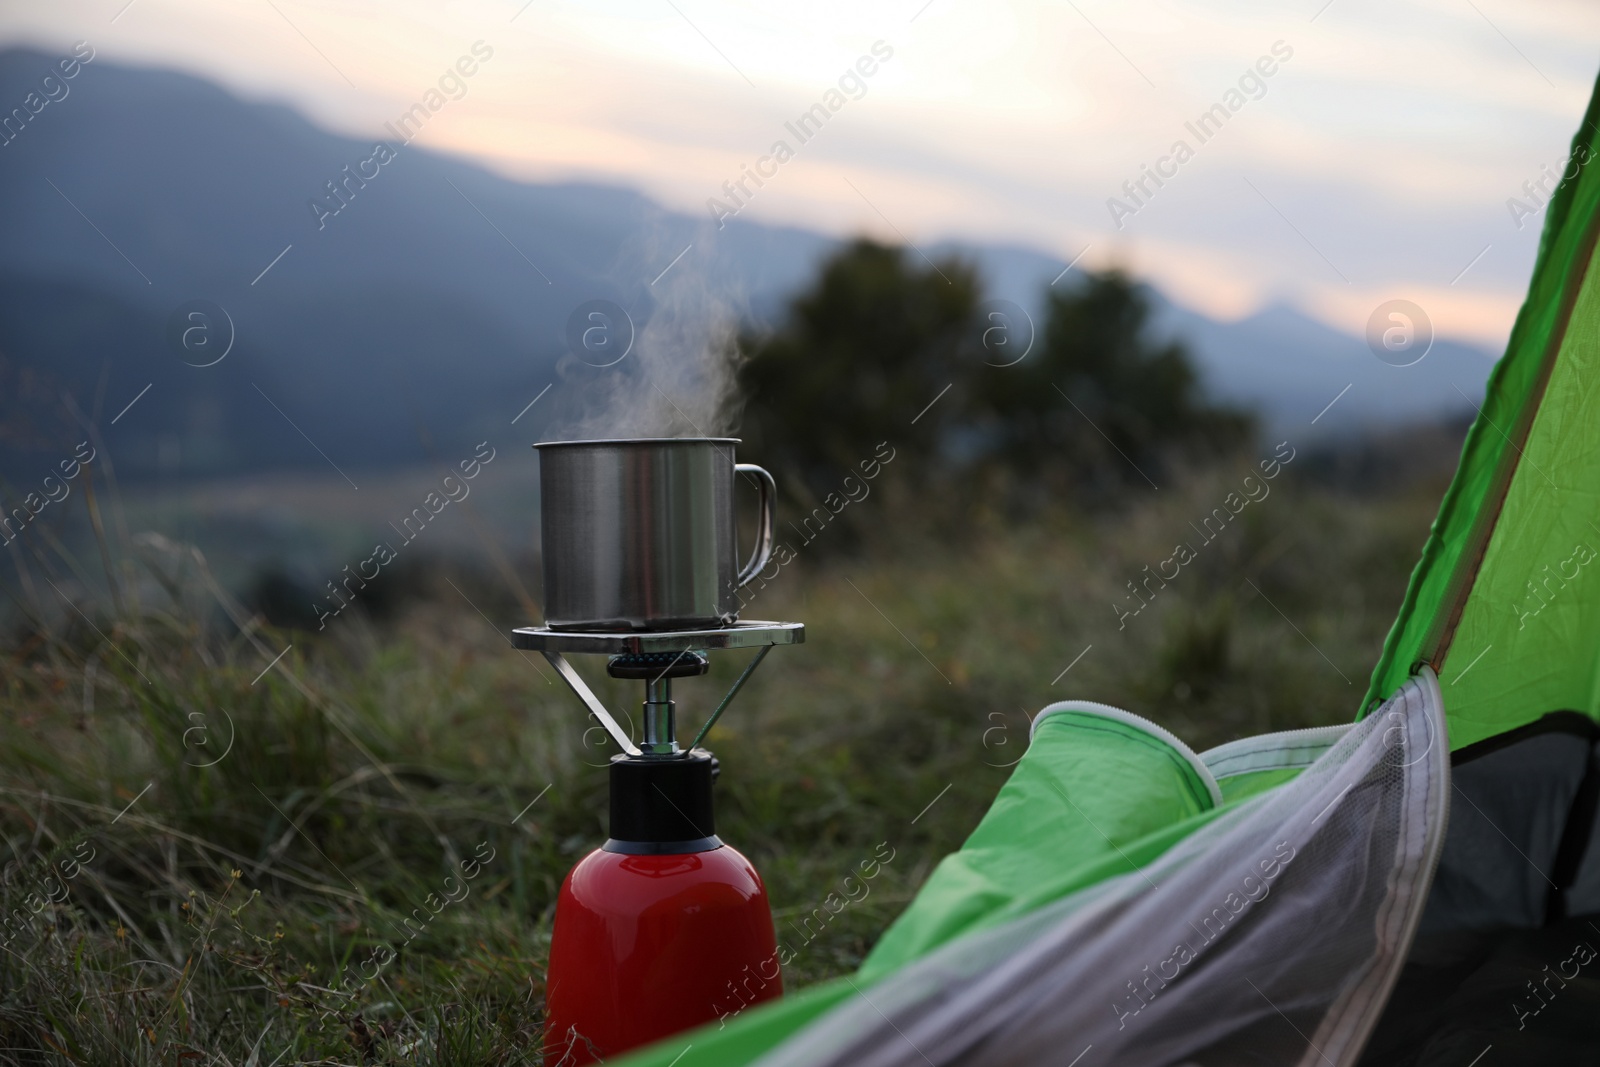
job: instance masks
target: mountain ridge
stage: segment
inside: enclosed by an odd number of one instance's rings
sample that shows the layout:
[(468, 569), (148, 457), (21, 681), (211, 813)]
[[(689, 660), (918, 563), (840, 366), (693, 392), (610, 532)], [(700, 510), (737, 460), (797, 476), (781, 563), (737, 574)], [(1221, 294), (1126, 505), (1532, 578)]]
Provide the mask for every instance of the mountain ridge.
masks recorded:
[[(101, 432), (127, 475), (205, 475), (334, 464), (355, 469), (403, 465), (462, 450), (492, 431), (533, 440), (582, 406), (599, 373), (566, 353), (566, 323), (580, 305), (602, 299), (626, 309), (641, 329), (662, 307), (718, 307), (746, 323), (770, 323), (839, 239), (804, 229), (732, 219), (720, 230), (623, 187), (582, 182), (520, 183), (468, 161), (409, 144), (358, 189), (337, 215), (318, 216), (310, 205), (347, 166), (372, 155), (372, 142), (326, 132), (282, 102), (249, 102), (204, 79), (160, 68), (120, 66), (101, 57), (82, 66), (66, 99), (40, 113), (0, 154), (0, 183), (13, 221), (0, 245), (0, 376), (31, 375), (88, 407), (101, 395)], [(1210, 393), (1259, 408), (1270, 432), (1348, 433), (1369, 424), (1437, 417), (1463, 410), (1480, 391), (1491, 361), (1469, 346), (1440, 341), (1417, 368), (1388, 368), (1352, 338), (1287, 309), (1269, 308), (1239, 323), (1219, 323), (1150, 291), (1158, 331), (1189, 342)], [(1063, 262), (1017, 245), (927, 244), (929, 255), (960, 254), (976, 261), (991, 293), (1037, 313)], [(189, 315), (196, 300), (219, 309), (233, 336), (227, 358), (209, 367), (188, 366), (172, 343), (174, 316)], [(55, 57), (30, 49), (0, 51), (0, 99), (19, 99)], [(0, 471), (78, 432), (64, 415), (54, 442), (0, 441)], [(13, 387), (0, 411), (12, 425), (31, 424)], [(1314, 425), (1309, 421), (1346, 383), (1351, 387)]]

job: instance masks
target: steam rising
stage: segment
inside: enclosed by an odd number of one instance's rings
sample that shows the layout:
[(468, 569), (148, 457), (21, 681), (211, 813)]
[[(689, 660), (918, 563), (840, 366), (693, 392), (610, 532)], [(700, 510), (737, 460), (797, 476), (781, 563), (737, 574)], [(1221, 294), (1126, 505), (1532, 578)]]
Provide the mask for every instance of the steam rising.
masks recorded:
[(572, 400), (550, 428), (552, 437), (583, 439), (654, 437), (728, 436), (736, 429), (739, 416), (737, 330), (742, 298), (727, 285), (713, 285), (706, 277), (713, 242), (709, 228), (696, 236), (692, 247), (675, 263), (671, 263), (690, 241), (679, 227), (671, 238), (659, 231), (633, 248), (625, 248), (619, 260), (623, 270), (643, 264), (657, 280), (636, 282), (621, 303), (636, 331), (631, 350), (613, 366), (600, 368), (569, 354), (557, 368)]

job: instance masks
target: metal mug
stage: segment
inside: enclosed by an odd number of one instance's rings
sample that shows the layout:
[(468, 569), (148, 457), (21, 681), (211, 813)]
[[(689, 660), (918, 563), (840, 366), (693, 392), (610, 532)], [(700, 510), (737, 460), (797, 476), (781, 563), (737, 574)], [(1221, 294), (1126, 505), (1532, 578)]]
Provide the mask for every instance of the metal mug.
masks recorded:
[[(734, 463), (735, 438), (645, 438), (539, 443), (541, 524), (546, 626), (558, 630), (664, 630), (717, 628), (734, 624), (738, 615), (738, 591), (766, 566), (772, 554), (776, 489), (772, 476), (760, 466)], [(741, 569), (738, 564), (734, 498), (736, 473), (753, 476), (761, 497), (756, 548)]]

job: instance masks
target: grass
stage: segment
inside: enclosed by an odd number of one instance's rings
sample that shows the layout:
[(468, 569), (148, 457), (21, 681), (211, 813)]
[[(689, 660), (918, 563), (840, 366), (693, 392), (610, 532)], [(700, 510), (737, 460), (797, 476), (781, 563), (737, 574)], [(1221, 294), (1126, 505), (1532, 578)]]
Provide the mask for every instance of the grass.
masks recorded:
[[(524, 613), (489, 583), (461, 580), (381, 626), (347, 611), (320, 634), (271, 630), (231, 600), (192, 548), (146, 538), (144, 564), (114, 563), (121, 609), (38, 541), (5, 587), (32, 618), (6, 649), (0, 729), (0, 914), (0, 1064), (536, 1064), (552, 906), (564, 872), (604, 838), (605, 749), (570, 693), (502, 636)], [(856, 555), (807, 546), (745, 614), (805, 621), (807, 644), (774, 651), (708, 740), (722, 762), (718, 830), (764, 873), (779, 926), (811, 910), (883, 842), (895, 851), (864, 900), (846, 909), (800, 951), (784, 977), (790, 990), (852, 970), (943, 855), (960, 846), (1025, 748), (1029, 714), (1065, 696), (1102, 700), (1154, 718), (1200, 749), (1249, 733), (1347, 720), (1353, 714), (1444, 485), (1436, 478), (1365, 496), (1318, 485), (1295, 463), (1119, 629), (1126, 584), (1163, 560), (1248, 472), (1232, 465), (1188, 473), (1108, 514), (1043, 511), (1023, 524), (975, 499), (940, 505), (876, 496)], [(708, 679), (677, 684), (681, 721), (694, 726), (743, 664), (728, 655)], [(633, 708), (640, 694), (580, 663), (611, 708)]]

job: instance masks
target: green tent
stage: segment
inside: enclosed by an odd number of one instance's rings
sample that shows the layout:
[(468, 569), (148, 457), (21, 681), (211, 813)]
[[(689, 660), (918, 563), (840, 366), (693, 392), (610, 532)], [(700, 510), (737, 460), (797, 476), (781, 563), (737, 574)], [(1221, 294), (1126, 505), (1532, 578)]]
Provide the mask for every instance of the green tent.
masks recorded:
[[(1589, 571), (1600, 547), (1600, 272), (1591, 271), (1600, 225), (1600, 176), (1580, 165), (1551, 198), (1532, 283), (1354, 724), (1253, 737), (1198, 754), (1160, 727), (1121, 710), (1079, 701), (1053, 704), (1036, 718), (1029, 750), (968, 842), (944, 860), (856, 973), (661, 1043), (626, 1060), (631, 1065), (1004, 1065), (1423, 1064), (1600, 1063), (1600, 754), (1600, 565)], [(1588, 163), (1600, 105), (1592, 100), (1570, 159)]]

